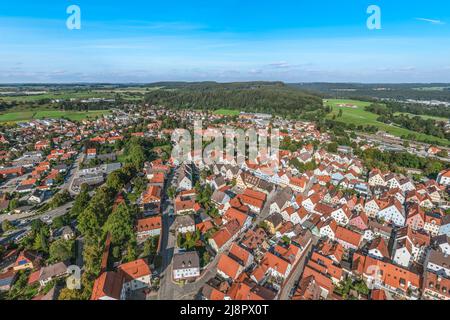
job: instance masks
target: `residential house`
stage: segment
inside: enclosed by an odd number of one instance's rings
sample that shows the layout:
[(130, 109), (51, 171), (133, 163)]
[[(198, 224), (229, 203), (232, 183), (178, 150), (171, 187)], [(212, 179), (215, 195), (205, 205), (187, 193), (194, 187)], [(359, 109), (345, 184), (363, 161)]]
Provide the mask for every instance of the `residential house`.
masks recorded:
[(158, 236), (161, 234), (162, 224), (162, 220), (161, 216), (153, 216), (155, 217), (144, 218), (146, 219), (141, 219), (137, 221), (137, 227), (136, 229), (138, 242), (143, 242), (149, 238), (151, 237)]
[(195, 279), (200, 276), (200, 260), (197, 252), (193, 251), (191, 252), (178, 253), (173, 256), (172, 267), (172, 273), (174, 281), (187, 280), (191, 280)]

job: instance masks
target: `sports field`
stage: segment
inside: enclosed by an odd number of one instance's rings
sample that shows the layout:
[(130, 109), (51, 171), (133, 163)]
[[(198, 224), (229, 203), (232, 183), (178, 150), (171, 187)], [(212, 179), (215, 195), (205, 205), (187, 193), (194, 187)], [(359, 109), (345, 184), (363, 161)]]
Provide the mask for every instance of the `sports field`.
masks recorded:
[(423, 115), (417, 115), (409, 113), (403, 113), (397, 112), (399, 113), (395, 113), (395, 115), (401, 115), (399, 114), (407, 115), (411, 117), (415, 117), (418, 116), (426, 120), (429, 119), (431, 119), (437, 121), (449, 121), (449, 119), (442, 117), (433, 116)]
[[(332, 112), (327, 116), (330, 120), (336, 114), (336, 119), (334, 120), (349, 124), (351, 123), (357, 126), (361, 125), (366, 126), (375, 126), (381, 130), (389, 133), (395, 136), (401, 137), (411, 134), (415, 135), (418, 141), (423, 141), (427, 140), (439, 142), (446, 145), (450, 145), (448, 140), (424, 134), (419, 133), (393, 125), (386, 124), (376, 120), (380, 117), (376, 114), (367, 111), (363, 108), (372, 104), (369, 102), (353, 100), (331, 99), (325, 99), (324, 104), (332, 107)], [(338, 117), (339, 110), (342, 110), (342, 117)]]
[(236, 116), (240, 114), (240, 111), (228, 109), (219, 109), (215, 111), (214, 110), (214, 114), (218, 115), (231, 116)]

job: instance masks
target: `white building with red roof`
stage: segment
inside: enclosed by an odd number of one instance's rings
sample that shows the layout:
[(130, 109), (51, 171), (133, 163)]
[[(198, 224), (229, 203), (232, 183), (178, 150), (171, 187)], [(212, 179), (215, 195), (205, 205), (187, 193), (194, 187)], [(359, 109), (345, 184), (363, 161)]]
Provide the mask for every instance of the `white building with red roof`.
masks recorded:
[(449, 186), (450, 184), (450, 168), (439, 173), (437, 178), (437, 182), (442, 185), (447, 186)]
[(127, 293), (137, 290), (150, 287), (151, 285), (151, 279), (152, 273), (148, 264), (142, 259), (137, 260), (122, 264), (118, 268), (119, 272), (123, 273), (123, 290)]

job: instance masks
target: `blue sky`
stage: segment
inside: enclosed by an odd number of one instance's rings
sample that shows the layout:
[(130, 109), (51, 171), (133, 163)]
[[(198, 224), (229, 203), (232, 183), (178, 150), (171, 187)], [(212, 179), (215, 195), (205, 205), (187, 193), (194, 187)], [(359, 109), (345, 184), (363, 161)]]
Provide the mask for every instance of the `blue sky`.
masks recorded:
[[(331, 82), (450, 82), (450, 3), (446, 0), (410, 1), (349, 0), (345, 1), (319, 0), (314, 1), (296, 0), (278, 0), (178, 1), (130, 0), (126, 1), (86, 0), (67, 0), (13, 1), (5, 0), (0, 2), (0, 82), (148, 82), (174, 80), (195, 81), (211, 80), (222, 81), (277, 80), (292, 82), (326, 81)], [(381, 7), (382, 30), (370, 30), (366, 28), (367, 8), (371, 3)], [(66, 8), (74, 4), (81, 8), (81, 30), (67, 30), (66, 25)]]

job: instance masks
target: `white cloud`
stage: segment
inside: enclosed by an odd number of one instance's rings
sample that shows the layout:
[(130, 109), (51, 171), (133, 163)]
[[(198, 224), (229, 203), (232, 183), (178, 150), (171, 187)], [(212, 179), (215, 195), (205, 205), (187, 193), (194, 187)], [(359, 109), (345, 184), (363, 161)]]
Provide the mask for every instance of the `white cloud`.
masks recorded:
[(278, 62), (269, 64), (269, 67), (280, 69), (289, 68), (291, 67), (291, 65), (285, 61), (282, 61)]
[(441, 25), (445, 24), (445, 22), (440, 20), (434, 19), (420, 18), (416, 18), (416, 20), (421, 21), (427, 22), (432, 24), (435, 25)]

